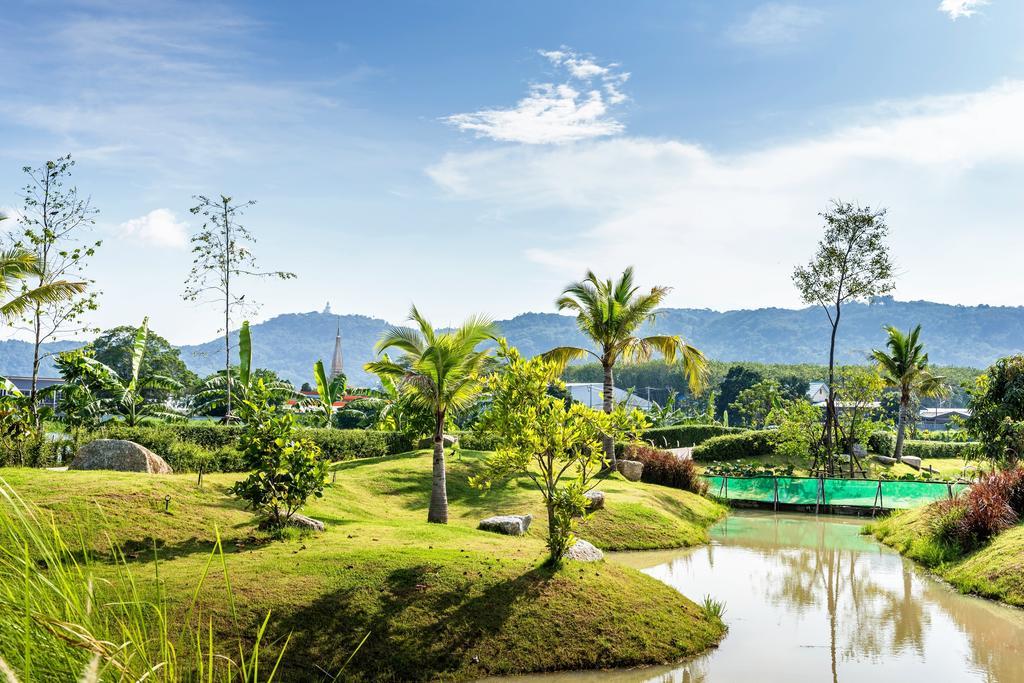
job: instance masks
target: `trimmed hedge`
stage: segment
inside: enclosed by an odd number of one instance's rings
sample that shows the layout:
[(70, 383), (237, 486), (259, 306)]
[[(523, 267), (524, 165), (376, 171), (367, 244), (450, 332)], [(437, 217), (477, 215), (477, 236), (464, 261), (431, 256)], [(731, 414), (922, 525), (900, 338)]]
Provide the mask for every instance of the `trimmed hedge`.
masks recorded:
[(647, 429), (640, 434), (641, 440), (652, 444), (658, 448), (672, 448), (687, 447), (699, 445), (712, 438), (724, 435), (742, 433), (749, 430), (737, 427), (730, 427), (714, 424), (689, 424)]
[[(165, 458), (175, 471), (193, 471), (202, 466), (205, 471), (239, 471), (245, 469), (237, 449), (243, 427), (236, 425), (219, 425), (211, 423), (175, 424), (129, 427), (119, 423), (109, 423), (95, 433), (92, 438), (131, 439)], [(316, 443), (321, 449), (325, 457), (333, 461), (367, 457), (376, 457), (410, 451), (416, 446), (410, 436), (401, 433), (351, 429), (347, 430), (316, 428), (303, 428), (298, 430), (299, 435)]]
[(486, 433), (469, 431), (461, 433), (459, 435), (458, 447), (462, 449), (480, 451), (494, 451), (498, 446), (498, 439), (495, 435)]
[[(979, 445), (975, 442), (959, 442), (926, 440), (904, 439), (903, 456), (915, 456), (923, 459), (932, 458), (963, 458), (969, 455), (972, 450)], [(896, 434), (886, 431), (876, 431), (869, 436), (868, 443), (869, 448), (874, 452), (892, 458), (895, 452)]]
[(696, 447), (693, 451), (692, 456), (694, 460), (708, 462), (713, 461), (732, 460), (773, 454), (778, 437), (778, 432), (774, 430), (757, 430), (712, 437)]

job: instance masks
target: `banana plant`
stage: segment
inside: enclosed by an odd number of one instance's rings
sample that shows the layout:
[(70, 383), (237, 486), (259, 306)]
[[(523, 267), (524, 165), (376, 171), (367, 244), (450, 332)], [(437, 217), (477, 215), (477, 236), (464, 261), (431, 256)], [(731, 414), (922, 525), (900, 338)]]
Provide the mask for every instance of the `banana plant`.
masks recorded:
[[(252, 343), (249, 322), (244, 320), (239, 331), (238, 352), (239, 364), (232, 367), (229, 375), (222, 371), (206, 380), (192, 396), (192, 412), (196, 414), (205, 414), (218, 408), (232, 405), (236, 398), (239, 402), (245, 399), (260, 373), (253, 365)], [(264, 377), (264, 383), (274, 400), (300, 399), (301, 395), (288, 383), (281, 381), (268, 381)], [(238, 418), (233, 414), (225, 414), (223, 422), (232, 422)]]
[(90, 356), (82, 354), (77, 361), (87, 381), (96, 385), (101, 396), (102, 406), (106, 411), (120, 416), (127, 425), (136, 426), (146, 418), (165, 419), (177, 419), (182, 415), (162, 401), (147, 399), (144, 390), (181, 391), (182, 385), (172, 378), (156, 374), (142, 376), (141, 371), (149, 333), (147, 316), (138, 329), (131, 349), (130, 376), (122, 377), (112, 368)]
[(343, 399), (347, 393), (347, 378), (343, 373), (328, 379), (322, 360), (318, 360), (314, 365), (314, 374), (318, 395), (315, 404), (325, 427), (331, 427), (333, 423), (334, 403)]

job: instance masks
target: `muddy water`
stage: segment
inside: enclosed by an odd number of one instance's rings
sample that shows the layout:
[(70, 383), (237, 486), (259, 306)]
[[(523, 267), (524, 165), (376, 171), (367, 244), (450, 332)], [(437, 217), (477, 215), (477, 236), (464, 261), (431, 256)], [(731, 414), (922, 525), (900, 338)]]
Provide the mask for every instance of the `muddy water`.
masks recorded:
[(706, 593), (725, 603), (729, 632), (718, 649), (689, 662), (669, 667), (610, 672), (580, 672), (533, 677), (547, 680), (656, 681), (691, 683), (775, 682), (910, 683), (1024, 683), (1024, 611), (961, 595), (859, 532), (863, 521), (839, 518), (738, 512), (712, 529), (712, 545), (683, 551), (617, 554), (610, 559), (642, 570), (699, 602)]

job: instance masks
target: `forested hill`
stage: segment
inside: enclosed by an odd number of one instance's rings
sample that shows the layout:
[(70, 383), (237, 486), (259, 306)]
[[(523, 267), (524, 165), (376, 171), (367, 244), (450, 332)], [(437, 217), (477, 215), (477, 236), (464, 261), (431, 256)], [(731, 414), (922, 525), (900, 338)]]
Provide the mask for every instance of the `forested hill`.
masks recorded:
[[(854, 304), (844, 308), (839, 340), (838, 361), (845, 363), (861, 363), (870, 349), (884, 345), (883, 325), (892, 324), (905, 329), (922, 323), (923, 338), (934, 364), (984, 368), (999, 357), (1024, 350), (1024, 307), (956, 306), (927, 302), (901, 302), (886, 298), (870, 304)], [(668, 309), (662, 312), (652, 329), (660, 333), (682, 334), (713, 359), (728, 361), (753, 361), (771, 363), (823, 363), (827, 361), (828, 322), (822, 309), (810, 308), (798, 310), (771, 308), (720, 312), (703, 309)], [(252, 327), (256, 365), (270, 368), (297, 384), (311, 379), (311, 365), (319, 358), (330, 361), (337, 324), (341, 323), (345, 367), (352, 381), (360, 385), (371, 380), (361, 368), (373, 355), (373, 346), (387, 325), (386, 321), (357, 315), (336, 315), (313, 312), (281, 315)], [(573, 318), (551, 313), (527, 313), (499, 323), (503, 334), (526, 354), (539, 353), (558, 345), (584, 345)], [(182, 357), (201, 377), (223, 366), (222, 340), (214, 339), (204, 344), (182, 347)], [(25, 342), (0, 341), (0, 372), (7, 375), (26, 374), (30, 367), (30, 347)], [(173, 340), (174, 330), (157, 330)]]

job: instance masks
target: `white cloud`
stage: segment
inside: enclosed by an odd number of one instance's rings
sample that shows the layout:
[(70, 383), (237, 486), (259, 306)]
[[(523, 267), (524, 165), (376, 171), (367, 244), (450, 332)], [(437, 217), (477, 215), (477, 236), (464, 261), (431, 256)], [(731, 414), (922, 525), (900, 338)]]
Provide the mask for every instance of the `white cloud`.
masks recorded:
[(742, 21), (727, 29), (727, 37), (735, 43), (758, 47), (775, 47), (788, 45), (799, 41), (808, 31), (821, 24), (824, 19), (824, 13), (817, 9), (791, 4), (767, 3), (757, 7)]
[(188, 241), (188, 224), (178, 221), (171, 210), (164, 208), (159, 208), (149, 212), (143, 216), (126, 221), (118, 226), (119, 233), (123, 237), (148, 245), (178, 249), (187, 247)]
[(944, 12), (954, 20), (963, 17), (969, 17), (975, 14), (981, 6), (988, 4), (988, 0), (942, 0), (938, 8), (940, 12)]
[(629, 74), (617, 70), (618, 64), (599, 65), (594, 58), (563, 47), (559, 50), (539, 51), (552, 65), (566, 73), (567, 79), (561, 83), (546, 82), (532, 85), (527, 96), (517, 102), (516, 107), (486, 109), (448, 116), (444, 120), (462, 130), (499, 141), (529, 144), (559, 144), (619, 134), (624, 130), (624, 125), (611, 115), (610, 108), (628, 100), (620, 87), (629, 79)]
[[(1015, 198), (1024, 174), (1024, 82), (1010, 82), (984, 91), (877, 106), (870, 114), (825, 134), (734, 154), (718, 154), (696, 144), (672, 140), (624, 137), (550, 148), (518, 147), (449, 154), (427, 172), (454, 197), (505, 208), (509, 229), (523, 231), (553, 215), (561, 225), (583, 226), (547, 235), (534, 233), (522, 256), (569, 278), (577, 274), (571, 265), (584, 263), (605, 273), (635, 263), (647, 281), (677, 283), (674, 304), (743, 307), (798, 303), (789, 277), (793, 264), (809, 257), (820, 234), (819, 212), (832, 197), (890, 208), (893, 249), (905, 273), (900, 282), (902, 295), (961, 303), (1017, 303), (1024, 296), (1015, 257), (1024, 247)], [(961, 263), (970, 277), (959, 277), (949, 268)]]

